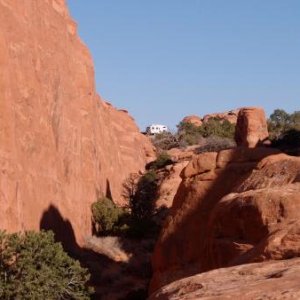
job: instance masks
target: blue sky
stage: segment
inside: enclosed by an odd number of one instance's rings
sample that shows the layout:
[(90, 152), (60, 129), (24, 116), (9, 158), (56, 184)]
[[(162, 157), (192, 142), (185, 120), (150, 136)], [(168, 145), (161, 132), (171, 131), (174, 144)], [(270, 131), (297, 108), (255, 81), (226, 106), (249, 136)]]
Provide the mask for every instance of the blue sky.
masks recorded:
[(125, 0), (67, 0), (73, 18), (77, 21), (80, 36), (90, 49), (95, 63), (96, 83), (99, 94), (117, 107), (128, 109), (142, 130), (149, 123), (162, 123), (174, 128), (184, 116), (192, 114), (202, 115), (213, 112), (218, 112), (244, 106), (263, 105), (268, 115), (276, 108), (282, 108), (289, 112), (300, 109), (300, 0)]

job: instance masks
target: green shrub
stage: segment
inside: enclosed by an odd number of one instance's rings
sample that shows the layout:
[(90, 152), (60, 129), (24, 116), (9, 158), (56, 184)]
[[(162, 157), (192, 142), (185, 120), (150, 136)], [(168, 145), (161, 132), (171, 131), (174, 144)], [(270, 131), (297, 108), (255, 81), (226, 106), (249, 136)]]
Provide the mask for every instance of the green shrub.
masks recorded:
[(200, 125), (199, 130), (200, 132), (203, 137), (216, 136), (225, 138), (229, 138), (233, 139), (234, 138), (235, 130), (235, 125), (230, 123), (228, 120), (221, 120), (217, 118), (211, 118), (201, 126)]
[(195, 145), (201, 143), (204, 137), (205, 138), (213, 136), (231, 139), (234, 140), (235, 129), (235, 125), (230, 123), (228, 120), (222, 120), (215, 118), (211, 118), (200, 126), (195, 126), (194, 124), (182, 122), (177, 126), (178, 128), (179, 141), (180, 145)]
[(157, 170), (165, 167), (165, 166), (173, 164), (173, 162), (169, 154), (165, 152), (162, 152), (162, 153), (158, 155), (157, 159), (149, 164), (147, 166), (148, 169)]
[[(158, 227), (153, 220), (156, 212), (155, 209), (155, 201), (157, 197), (158, 189), (158, 183), (159, 179), (154, 169), (152, 169), (140, 177), (133, 174), (124, 182), (123, 187), (124, 188), (123, 195), (128, 201), (129, 211), (123, 215), (119, 221), (115, 231), (116, 235), (122, 235), (131, 238), (141, 239), (142, 238), (154, 236), (158, 232)], [(161, 160), (165, 162), (165, 159)]]
[(179, 143), (181, 147), (198, 144), (202, 137), (202, 135), (200, 131), (200, 127), (188, 122), (182, 122), (177, 125), (178, 129)]
[(153, 169), (144, 175), (140, 178), (137, 184), (136, 190), (134, 194), (129, 200), (129, 206), (131, 210), (132, 217), (137, 220), (148, 219), (152, 217), (155, 207), (155, 201), (157, 197), (158, 187), (158, 180), (157, 175)]
[(118, 223), (120, 218), (122, 214), (122, 209), (117, 207), (111, 199), (104, 197), (100, 199), (92, 204), (92, 216), (94, 224), (96, 225), (96, 229), (97, 233), (107, 233), (111, 232)]
[(275, 109), (268, 120), (268, 128), (271, 140), (281, 139), (282, 137), (285, 133), (286, 132), (290, 130), (300, 130), (300, 111), (296, 111), (291, 114), (289, 114), (283, 110), (281, 109)]
[(9, 300), (16, 299), (47, 299), (51, 300), (62, 299), (90, 299), (90, 293), (86, 285), (89, 278), (87, 270), (81, 267), (79, 263), (68, 256), (64, 251), (61, 244), (54, 241), (54, 234), (51, 232), (42, 232), (38, 233), (32, 232), (9, 234), (2, 231), (0, 233), (0, 298)]

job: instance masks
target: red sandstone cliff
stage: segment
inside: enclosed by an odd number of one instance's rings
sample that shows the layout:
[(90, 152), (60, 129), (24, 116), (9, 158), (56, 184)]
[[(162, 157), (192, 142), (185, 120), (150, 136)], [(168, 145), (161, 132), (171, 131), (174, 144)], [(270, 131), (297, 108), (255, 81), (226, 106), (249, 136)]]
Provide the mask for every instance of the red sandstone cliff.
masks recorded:
[(0, 180), (0, 228), (14, 231), (40, 228), (43, 216), (51, 207), (47, 222), (56, 222), (55, 217), (59, 216), (61, 222), (72, 226), (77, 240), (82, 243), (84, 236), (89, 234), (91, 229), (90, 205), (98, 197), (110, 192), (116, 202), (121, 202), (121, 184), (130, 173), (142, 170), (149, 156), (153, 155), (150, 143), (139, 131), (133, 120), (126, 112), (117, 110), (100, 99), (95, 90), (93, 62), (87, 49), (77, 36), (76, 25), (70, 17), (64, 0), (0, 0)]

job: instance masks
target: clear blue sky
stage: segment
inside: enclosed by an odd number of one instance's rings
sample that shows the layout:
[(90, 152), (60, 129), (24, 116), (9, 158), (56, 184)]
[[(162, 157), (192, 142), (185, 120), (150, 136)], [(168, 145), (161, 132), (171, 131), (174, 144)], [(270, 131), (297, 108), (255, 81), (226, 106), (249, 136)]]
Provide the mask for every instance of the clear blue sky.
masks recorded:
[(142, 129), (149, 123), (163, 123), (173, 128), (185, 116), (191, 114), (203, 115), (212, 112), (219, 112), (239, 107), (256, 105), (263, 106), (268, 114), (276, 108), (282, 108), (289, 112), (300, 109), (300, 0), (87, 0), (67, 0), (72, 15), (79, 25), (79, 34), (90, 50), (94, 58), (95, 66), (97, 89), (101, 96), (117, 107), (128, 109)]

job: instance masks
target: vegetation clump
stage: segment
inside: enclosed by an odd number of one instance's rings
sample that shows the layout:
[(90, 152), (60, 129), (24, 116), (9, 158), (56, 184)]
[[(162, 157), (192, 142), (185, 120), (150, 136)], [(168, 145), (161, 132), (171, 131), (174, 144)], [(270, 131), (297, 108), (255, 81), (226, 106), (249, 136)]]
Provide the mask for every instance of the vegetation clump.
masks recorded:
[(236, 147), (236, 142), (232, 139), (228, 138), (224, 138), (216, 136), (209, 136), (209, 137), (203, 140), (195, 150), (194, 152), (197, 154), (199, 154), (205, 152), (218, 152), (222, 150), (229, 149)]
[(52, 300), (61, 299), (76, 299), (81, 300), (90, 299), (90, 292), (86, 285), (90, 277), (86, 269), (82, 268), (79, 263), (67, 255), (61, 244), (54, 241), (54, 235), (51, 231), (38, 233), (34, 232), (17, 233), (11, 234), (1, 231), (0, 234), (0, 298), (9, 300), (16, 299), (48, 299)]
[(155, 169), (151, 169), (143, 175), (139, 177), (137, 174), (133, 174), (123, 183), (123, 196), (128, 200), (128, 207), (122, 210), (127, 212), (120, 218), (115, 231), (115, 235), (124, 235), (131, 238), (136, 238), (140, 239), (156, 235), (158, 230), (159, 230), (157, 225), (154, 221), (157, 211), (155, 207), (155, 201), (158, 196), (159, 178)]
[(179, 143), (177, 134), (173, 134), (170, 132), (162, 132), (164, 133), (156, 134), (154, 137), (153, 142), (154, 146), (158, 149), (165, 150), (169, 150), (173, 148), (179, 147)]
[(300, 155), (300, 111), (296, 111), (290, 114), (281, 109), (276, 109), (270, 116), (268, 120), (268, 128), (271, 142), (273, 147), (275, 147), (291, 155), (296, 155), (296, 156)]
[(227, 139), (234, 140), (235, 128), (235, 124), (231, 124), (228, 120), (224, 120), (217, 118), (210, 118), (208, 121), (204, 122), (201, 126), (197, 126), (189, 122), (182, 122), (177, 125), (178, 131), (174, 134), (167, 132), (155, 135), (153, 142), (154, 146), (159, 150), (167, 150), (178, 147), (183, 147), (200, 144), (207, 138), (211, 137), (215, 137)]
[(178, 126), (178, 133), (180, 142), (184, 144), (185, 143), (188, 145), (193, 145), (197, 144), (202, 140), (207, 137), (214, 136), (223, 138), (234, 139), (235, 125), (230, 123), (228, 120), (223, 120), (216, 118), (212, 118), (205, 122), (201, 126), (197, 126), (191, 123), (181, 122)]
[(155, 207), (154, 206), (154, 202), (157, 196), (158, 188), (158, 180), (156, 172), (153, 169), (141, 177), (138, 181), (136, 191), (129, 200), (129, 206), (131, 211), (132, 217), (136, 220), (145, 220), (151, 218), (154, 212)]
[(115, 228), (118, 224), (120, 219), (121, 218), (123, 213), (122, 208), (117, 207), (114, 202), (110, 199), (106, 197), (103, 197), (92, 204), (92, 217), (95, 228), (97, 233), (106, 234), (111, 233)]
[(163, 168), (174, 163), (170, 155), (166, 152), (161, 152), (158, 156), (156, 160), (148, 164), (146, 167), (149, 170), (158, 170)]
[(274, 140), (281, 139), (283, 135), (285, 135), (288, 131), (292, 130), (296, 130), (299, 131), (300, 129), (300, 111), (296, 111), (290, 114), (289, 114), (285, 111), (281, 109), (275, 109), (268, 120), (268, 129), (270, 136), (271, 140)]

